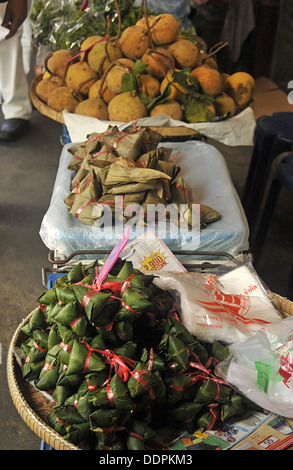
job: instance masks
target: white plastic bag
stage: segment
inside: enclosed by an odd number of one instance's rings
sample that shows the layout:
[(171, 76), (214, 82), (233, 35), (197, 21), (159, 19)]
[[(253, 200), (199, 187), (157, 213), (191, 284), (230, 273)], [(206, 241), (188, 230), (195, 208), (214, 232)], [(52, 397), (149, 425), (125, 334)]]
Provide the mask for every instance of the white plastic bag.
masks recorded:
[(180, 307), (181, 321), (190, 332), (200, 340), (212, 343), (215, 339), (229, 344), (244, 340), (253, 335), (260, 329), (269, 324), (280, 320), (280, 315), (275, 308), (265, 287), (250, 263), (246, 264), (241, 264), (237, 267), (218, 277), (214, 274), (190, 273), (182, 273), (178, 274), (162, 272), (157, 273), (154, 282), (158, 287), (173, 292)]
[(229, 346), (230, 354), (225, 360), (218, 364), (216, 370), (218, 375), (225, 379), (232, 387), (236, 389), (246, 397), (265, 409), (272, 412), (288, 418), (293, 418), (293, 382), (292, 378), (293, 370), (293, 317), (289, 317), (278, 322), (270, 325), (257, 332), (255, 336), (244, 341), (233, 344)]

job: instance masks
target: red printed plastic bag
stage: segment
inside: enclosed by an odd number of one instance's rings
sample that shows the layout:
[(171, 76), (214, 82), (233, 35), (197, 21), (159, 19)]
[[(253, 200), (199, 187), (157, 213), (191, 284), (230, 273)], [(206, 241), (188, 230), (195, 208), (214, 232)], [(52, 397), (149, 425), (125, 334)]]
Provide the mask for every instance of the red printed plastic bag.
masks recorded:
[(217, 340), (230, 344), (234, 342), (241, 341), (253, 335), (260, 329), (273, 322), (279, 321), (281, 317), (275, 308), (266, 289), (251, 265), (242, 264), (219, 277), (213, 274), (189, 273), (179, 274), (160, 272), (154, 282), (161, 288), (173, 292), (180, 307), (181, 320), (187, 329), (200, 340), (210, 342)]

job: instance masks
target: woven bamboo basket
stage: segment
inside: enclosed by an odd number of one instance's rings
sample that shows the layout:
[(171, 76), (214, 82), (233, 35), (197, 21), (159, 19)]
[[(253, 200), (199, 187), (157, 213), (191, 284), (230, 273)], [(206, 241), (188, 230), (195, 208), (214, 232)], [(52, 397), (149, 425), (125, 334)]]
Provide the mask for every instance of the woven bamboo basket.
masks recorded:
[[(206, 141), (206, 137), (199, 133), (200, 132), (193, 129), (185, 126), (183, 121), (182, 125), (176, 126), (147, 126), (151, 129), (158, 132), (162, 135), (163, 139), (170, 141), (176, 141), (199, 140)], [(31, 100), (36, 109), (43, 115), (53, 120), (65, 125), (63, 114), (52, 109), (47, 104), (40, 100), (36, 93), (36, 89), (37, 85), (42, 78), (42, 76), (33, 79), (30, 86), (30, 92)], [(109, 120), (109, 125), (111, 122)]]
[(274, 293), (271, 293), (272, 297), (276, 307), (280, 313), (283, 319), (291, 316), (293, 315), (293, 302), (289, 300), (286, 298)]
[(30, 86), (30, 94), (31, 100), (36, 109), (43, 115), (49, 118), (62, 124), (65, 124), (62, 113), (55, 111), (42, 101), (39, 99), (36, 93), (36, 87), (39, 82), (42, 78), (42, 76), (33, 79)]
[(21, 370), (16, 360), (14, 352), (15, 348), (20, 346), (26, 338), (21, 329), (30, 319), (34, 311), (32, 311), (22, 322), (18, 327), (13, 336), (9, 347), (7, 361), (7, 373), (9, 390), (17, 410), (24, 421), (33, 432), (55, 450), (80, 450), (79, 448), (65, 440), (49, 426), (46, 417), (54, 409), (54, 403), (45, 397), (43, 394), (22, 378)]
[[(22, 418), (32, 431), (55, 450), (82, 450), (64, 439), (49, 426), (46, 417), (53, 409), (54, 403), (46, 398), (43, 394), (22, 378), (22, 374), (19, 366), (15, 358), (14, 349), (20, 346), (26, 338), (21, 329), (30, 319), (34, 311), (32, 311), (22, 322), (18, 327), (14, 334), (9, 347), (7, 362), (7, 371), (9, 388), (14, 404)], [(272, 293), (272, 298), (283, 319), (293, 315), (293, 302), (279, 295)]]

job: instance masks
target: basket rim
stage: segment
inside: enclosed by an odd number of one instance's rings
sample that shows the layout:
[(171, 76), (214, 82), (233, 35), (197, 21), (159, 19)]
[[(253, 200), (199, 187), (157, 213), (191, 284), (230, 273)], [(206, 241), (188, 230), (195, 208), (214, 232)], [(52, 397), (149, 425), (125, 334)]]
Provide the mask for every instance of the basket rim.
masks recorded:
[(36, 93), (36, 87), (40, 81), (41, 79), (42, 81), (43, 75), (36, 77), (32, 80), (30, 87), (30, 94), (31, 100), (36, 109), (43, 115), (59, 123), (64, 125), (65, 123), (62, 113), (56, 111), (51, 108), (45, 103), (39, 99)]
[(56, 450), (80, 450), (79, 448), (64, 439), (43, 421), (31, 407), (26, 400), (17, 381), (15, 372), (18, 365), (15, 358), (14, 351), (18, 339), (21, 332), (21, 328), (29, 321), (35, 310), (35, 308), (20, 324), (16, 330), (11, 340), (8, 351), (7, 360), (7, 369), (8, 387), (14, 404), (21, 417), (34, 433), (49, 445)]
[(287, 298), (273, 292), (268, 293), (272, 297), (273, 303), (274, 301), (277, 305), (278, 310), (280, 314), (283, 319), (288, 317), (293, 316), (293, 301), (292, 301)]

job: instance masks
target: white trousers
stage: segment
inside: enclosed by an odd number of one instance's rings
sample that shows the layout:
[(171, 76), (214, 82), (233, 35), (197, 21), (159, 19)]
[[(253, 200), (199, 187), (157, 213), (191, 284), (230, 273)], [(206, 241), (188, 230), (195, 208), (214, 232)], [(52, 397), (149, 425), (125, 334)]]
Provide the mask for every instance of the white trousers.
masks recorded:
[(7, 3), (1, 3), (0, 6), (0, 88), (2, 108), (2, 112), (5, 119), (19, 118), (28, 120), (31, 116), (32, 106), (30, 99), (28, 80), (24, 70), (22, 54), (21, 37), (23, 28), (21, 27), (13, 37), (6, 40), (5, 37), (8, 33), (7, 29), (2, 27), (1, 24), (4, 16)]

